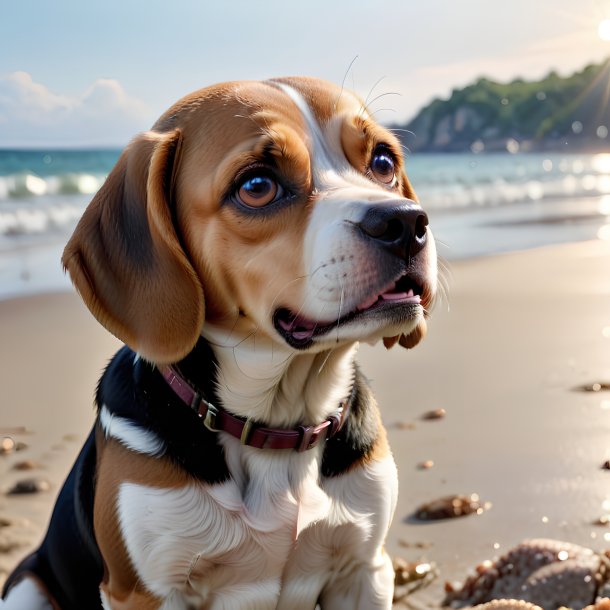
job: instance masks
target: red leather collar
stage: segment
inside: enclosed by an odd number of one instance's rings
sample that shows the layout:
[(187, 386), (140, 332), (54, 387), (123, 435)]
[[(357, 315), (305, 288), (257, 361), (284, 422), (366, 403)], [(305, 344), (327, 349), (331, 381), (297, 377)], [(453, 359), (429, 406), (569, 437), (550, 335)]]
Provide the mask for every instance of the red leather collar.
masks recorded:
[(168, 385), (181, 400), (195, 411), (203, 420), (204, 425), (212, 432), (224, 431), (239, 439), (243, 445), (268, 449), (294, 449), (300, 452), (308, 450), (316, 446), (321, 440), (330, 438), (336, 434), (343, 426), (349, 410), (349, 401), (342, 402), (337, 410), (321, 423), (313, 426), (301, 426), (291, 429), (275, 429), (259, 426), (248, 419), (244, 419), (231, 414), (227, 411), (210, 403), (172, 366), (163, 366), (158, 368)]

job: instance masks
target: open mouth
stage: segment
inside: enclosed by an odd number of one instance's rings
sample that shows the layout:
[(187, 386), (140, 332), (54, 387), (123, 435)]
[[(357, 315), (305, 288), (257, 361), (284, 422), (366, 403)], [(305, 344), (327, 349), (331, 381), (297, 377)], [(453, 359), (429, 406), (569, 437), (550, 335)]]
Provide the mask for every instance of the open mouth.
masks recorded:
[(374, 315), (386, 313), (407, 307), (411, 308), (421, 305), (423, 286), (410, 276), (404, 275), (398, 279), (364, 300), (352, 311), (334, 321), (319, 321), (310, 320), (285, 308), (281, 308), (276, 311), (273, 318), (274, 326), (291, 347), (302, 349), (308, 347), (314, 338), (325, 334), (347, 323), (361, 318), (365, 319)]

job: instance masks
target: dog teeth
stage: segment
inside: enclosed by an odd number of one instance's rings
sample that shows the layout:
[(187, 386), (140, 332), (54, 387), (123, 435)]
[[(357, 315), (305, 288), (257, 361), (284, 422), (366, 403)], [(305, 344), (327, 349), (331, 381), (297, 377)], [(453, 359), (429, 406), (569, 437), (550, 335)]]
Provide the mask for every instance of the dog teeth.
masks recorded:
[(409, 289), (409, 291), (407, 293), (407, 297), (413, 297), (415, 296), (414, 293), (413, 289)]

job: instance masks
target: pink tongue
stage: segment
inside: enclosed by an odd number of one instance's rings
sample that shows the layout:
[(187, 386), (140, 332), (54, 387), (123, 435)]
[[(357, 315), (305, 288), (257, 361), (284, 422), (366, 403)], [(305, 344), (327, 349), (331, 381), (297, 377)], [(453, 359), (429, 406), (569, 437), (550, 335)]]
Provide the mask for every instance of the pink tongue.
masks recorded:
[(386, 293), (381, 295), (382, 299), (387, 301), (396, 300), (400, 300), (409, 299), (413, 303), (420, 303), (422, 298), (418, 295), (415, 295), (413, 289), (409, 289), (409, 292), (391, 293)]
[(294, 339), (301, 340), (312, 338), (314, 333), (314, 329), (312, 327), (312, 329), (300, 331), (296, 331), (292, 332), (292, 335)]
[(381, 297), (384, 300), (398, 300), (407, 298), (409, 296), (406, 292), (402, 292), (400, 293), (392, 293), (382, 294)]
[[(295, 339), (300, 340), (311, 338), (313, 336), (316, 324), (313, 322), (297, 318), (295, 318), (290, 321), (282, 319), (279, 320), (279, 324), (285, 331), (290, 332)], [(295, 330), (296, 327), (300, 330)]]

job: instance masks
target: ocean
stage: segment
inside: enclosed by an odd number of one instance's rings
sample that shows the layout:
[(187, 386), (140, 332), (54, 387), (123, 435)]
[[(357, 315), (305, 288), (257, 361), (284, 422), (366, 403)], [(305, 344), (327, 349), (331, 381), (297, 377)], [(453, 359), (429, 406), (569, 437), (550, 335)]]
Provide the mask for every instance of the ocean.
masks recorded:
[[(596, 154), (531, 153), (503, 154), (419, 154), (407, 156), (407, 172), (422, 204), (428, 212), (440, 255), (449, 260), (519, 250), (570, 241), (596, 239), (610, 240), (610, 153)], [(62, 249), (87, 204), (100, 186), (120, 155), (120, 149), (105, 150), (0, 150), (0, 299), (39, 292), (70, 290), (70, 283), (63, 273), (59, 261)]]

